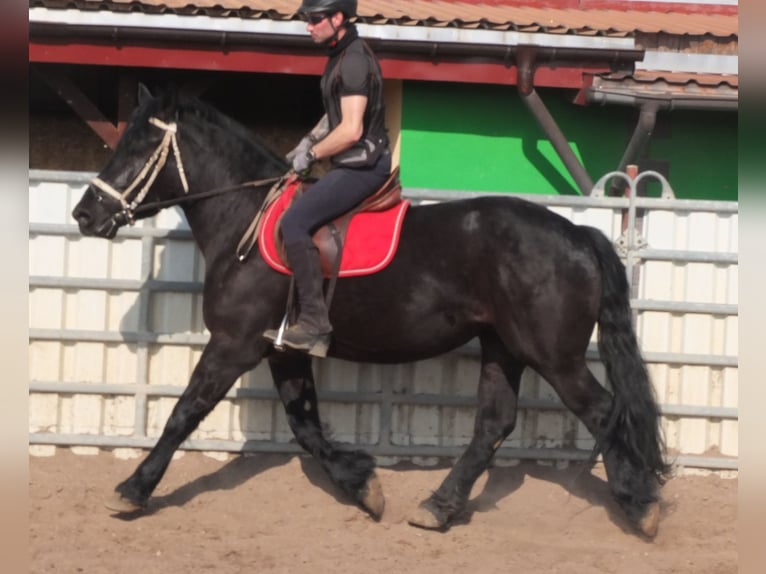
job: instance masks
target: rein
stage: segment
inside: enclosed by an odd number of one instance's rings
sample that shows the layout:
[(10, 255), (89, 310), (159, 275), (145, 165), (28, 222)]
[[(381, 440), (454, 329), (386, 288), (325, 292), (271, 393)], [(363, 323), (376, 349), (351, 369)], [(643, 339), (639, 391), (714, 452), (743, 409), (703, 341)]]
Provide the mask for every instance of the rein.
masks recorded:
[(199, 199), (204, 199), (225, 193), (242, 189), (248, 187), (258, 188), (279, 181), (284, 176), (278, 176), (241, 183), (231, 186), (223, 187), (196, 194), (149, 203), (136, 207), (131, 213), (136, 214), (157, 209), (162, 209), (189, 201), (195, 201)]
[[(177, 139), (178, 127), (175, 122), (166, 123), (155, 117), (150, 117), (149, 123), (165, 131), (163, 138), (144, 166), (124, 192), (120, 192), (98, 177), (93, 178), (92, 185), (120, 202), (122, 209), (111, 217), (111, 226), (119, 226), (127, 223), (134, 226), (136, 214), (147, 211), (160, 209), (179, 204), (186, 201), (194, 201), (249, 187), (260, 187), (277, 182), (275, 188), (279, 187), (279, 183), (284, 180), (287, 174), (280, 176), (251, 181), (231, 186), (223, 187), (188, 196), (189, 188)], [(186, 196), (141, 205), (162, 168), (165, 167), (171, 146), (175, 157), (178, 174)], [(128, 196), (146, 179), (143, 186), (132, 201), (128, 204)], [(269, 197), (257, 214), (258, 220), (269, 201)]]

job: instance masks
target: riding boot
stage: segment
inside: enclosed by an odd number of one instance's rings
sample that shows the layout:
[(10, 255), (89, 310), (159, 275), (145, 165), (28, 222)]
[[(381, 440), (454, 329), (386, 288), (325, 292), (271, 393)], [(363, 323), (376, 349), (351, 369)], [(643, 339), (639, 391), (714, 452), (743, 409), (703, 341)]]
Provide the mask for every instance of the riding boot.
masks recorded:
[[(332, 327), (329, 321), (323, 290), (323, 278), (318, 250), (311, 240), (285, 245), (287, 261), (294, 274), (298, 296), (299, 314), (296, 322), (288, 327), (283, 334), (282, 340), (285, 345), (297, 350), (305, 351), (314, 356), (325, 357), (329, 346)], [(264, 334), (264, 338), (274, 341), (277, 337), (277, 330), (267, 330)]]

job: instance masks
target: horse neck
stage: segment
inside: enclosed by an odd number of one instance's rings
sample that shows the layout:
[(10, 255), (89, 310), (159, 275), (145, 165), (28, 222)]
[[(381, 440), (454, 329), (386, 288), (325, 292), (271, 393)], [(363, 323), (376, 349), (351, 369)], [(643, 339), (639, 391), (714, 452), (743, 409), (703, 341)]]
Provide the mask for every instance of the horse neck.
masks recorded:
[(237, 244), (255, 217), (265, 197), (266, 191), (245, 186), (217, 196), (202, 200), (196, 203), (184, 206), (183, 210), (195, 240), (202, 252), (205, 260), (209, 262), (216, 257), (225, 254), (233, 257)]
[(253, 143), (236, 139), (222, 129), (206, 129), (203, 134), (192, 132), (191, 137), (178, 142), (189, 159), (184, 161), (191, 194), (226, 188), (234, 188), (228, 192), (182, 206), (193, 235), (207, 262), (220, 255), (232, 257), (239, 241), (253, 220), (267, 193), (268, 186), (253, 187), (243, 184), (281, 175), (283, 168), (274, 157), (264, 157)]

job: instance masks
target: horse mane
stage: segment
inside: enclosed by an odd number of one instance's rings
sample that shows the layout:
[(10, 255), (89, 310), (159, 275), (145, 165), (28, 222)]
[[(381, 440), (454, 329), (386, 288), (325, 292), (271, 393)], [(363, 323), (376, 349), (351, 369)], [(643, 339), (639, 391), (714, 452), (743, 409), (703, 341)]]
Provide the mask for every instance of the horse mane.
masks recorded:
[(221, 112), (211, 105), (194, 96), (187, 95), (169, 88), (139, 105), (119, 143), (123, 153), (131, 154), (135, 150), (140, 149), (145, 137), (144, 129), (150, 117), (159, 117), (169, 121), (183, 121), (194, 124), (205, 137), (210, 137), (217, 144), (224, 144), (228, 149), (215, 145), (215, 151), (229, 154), (228, 166), (236, 171), (247, 171), (251, 177), (268, 177), (285, 173), (289, 167), (285, 159), (272, 150), (261, 137), (247, 127)]
[(178, 95), (174, 105), (177, 116), (186, 120), (191, 119), (199, 124), (209, 124), (222, 129), (231, 140), (241, 146), (245, 155), (255, 157), (260, 170), (280, 174), (285, 172), (289, 167), (285, 160), (268, 146), (263, 139), (250, 129), (239, 122), (226, 115), (211, 105), (194, 96)]

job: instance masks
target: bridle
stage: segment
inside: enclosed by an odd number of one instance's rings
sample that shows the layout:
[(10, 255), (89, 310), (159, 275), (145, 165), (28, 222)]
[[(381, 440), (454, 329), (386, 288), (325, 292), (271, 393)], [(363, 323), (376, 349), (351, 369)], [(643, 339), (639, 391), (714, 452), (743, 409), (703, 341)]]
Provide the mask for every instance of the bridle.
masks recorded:
[[(150, 117), (149, 123), (165, 131), (163, 138), (142, 169), (136, 176), (131, 184), (122, 193), (96, 176), (90, 183), (95, 187), (119, 201), (122, 207), (122, 211), (115, 214), (112, 219), (117, 223), (117, 217), (131, 225), (135, 223), (135, 211), (145, 198), (154, 182), (167, 160), (171, 146), (176, 162), (177, 171), (185, 193), (188, 194), (189, 188), (176, 135), (178, 130), (176, 122), (166, 123), (155, 117)], [(144, 179), (145, 183), (130, 203), (128, 203), (128, 198)]]
[[(281, 188), (281, 184), (291, 172), (278, 177), (272, 177), (219, 188), (200, 193), (189, 195), (189, 188), (177, 139), (178, 127), (175, 122), (166, 123), (155, 117), (149, 117), (149, 123), (165, 131), (163, 138), (142, 169), (125, 191), (120, 192), (98, 177), (92, 178), (91, 185), (120, 202), (122, 210), (113, 214), (109, 220), (112, 229), (127, 224), (134, 225), (136, 213), (163, 208), (190, 200), (197, 200), (248, 187), (259, 187), (278, 182), (272, 189)], [(177, 172), (185, 193), (182, 197), (141, 205), (158, 175), (166, 163), (171, 147), (176, 161)], [(130, 196), (143, 180), (143, 185), (132, 201), (128, 202)], [(259, 218), (265, 206), (259, 210)]]

